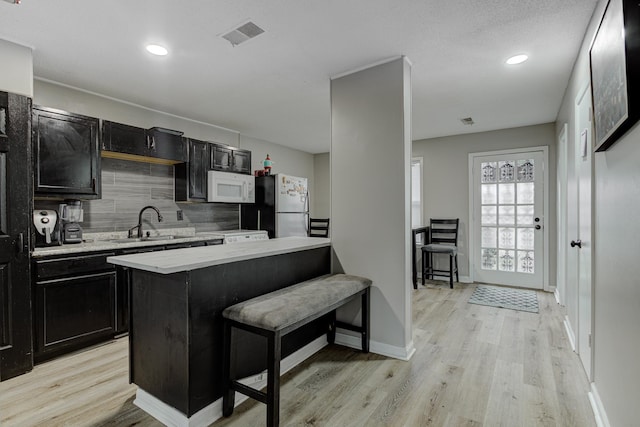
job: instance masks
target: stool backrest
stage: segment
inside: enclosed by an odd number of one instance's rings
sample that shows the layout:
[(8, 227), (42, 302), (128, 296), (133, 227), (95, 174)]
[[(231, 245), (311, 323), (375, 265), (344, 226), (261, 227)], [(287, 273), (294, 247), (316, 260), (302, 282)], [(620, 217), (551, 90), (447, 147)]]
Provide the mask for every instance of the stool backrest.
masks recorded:
[(431, 219), (430, 221), (430, 227), (429, 231), (430, 237), (430, 243), (437, 244), (450, 244), (457, 247), (458, 230), (459, 226), (459, 219)]
[(329, 226), (330, 218), (309, 218), (309, 228), (308, 237), (328, 237), (329, 233)]

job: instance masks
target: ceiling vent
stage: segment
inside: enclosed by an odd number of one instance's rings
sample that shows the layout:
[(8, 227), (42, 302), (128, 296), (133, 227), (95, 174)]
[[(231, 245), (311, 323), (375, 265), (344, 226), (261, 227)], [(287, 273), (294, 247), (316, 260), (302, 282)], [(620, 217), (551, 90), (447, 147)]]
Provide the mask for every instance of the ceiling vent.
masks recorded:
[(238, 27), (220, 36), (225, 39), (231, 43), (234, 47), (263, 33), (265, 31), (254, 23), (250, 21), (244, 23)]
[(465, 125), (469, 125), (469, 126), (474, 124), (474, 122), (472, 118), (470, 117), (466, 117), (468, 118), (463, 118), (459, 120)]

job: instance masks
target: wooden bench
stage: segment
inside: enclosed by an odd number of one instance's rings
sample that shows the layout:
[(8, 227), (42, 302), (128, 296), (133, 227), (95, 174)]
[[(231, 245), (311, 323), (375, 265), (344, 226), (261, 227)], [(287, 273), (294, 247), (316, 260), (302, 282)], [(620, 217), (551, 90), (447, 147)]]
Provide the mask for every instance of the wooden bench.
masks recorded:
[[(279, 417), (281, 337), (308, 323), (331, 312), (327, 338), (330, 344), (335, 341), (335, 327), (360, 332), (362, 340), (362, 351), (368, 353), (369, 347), (370, 279), (344, 274), (336, 274), (323, 276), (263, 295), (226, 308), (223, 312), (224, 321), (223, 398), (223, 415), (228, 418), (233, 412), (236, 391), (259, 401), (267, 405), (267, 426), (272, 427), (279, 426)], [(236, 358), (231, 340), (232, 328), (243, 329), (267, 338), (267, 384), (266, 393), (240, 383), (236, 380), (232, 360)], [(361, 298), (361, 326), (356, 326), (336, 321), (335, 309), (359, 297)]]

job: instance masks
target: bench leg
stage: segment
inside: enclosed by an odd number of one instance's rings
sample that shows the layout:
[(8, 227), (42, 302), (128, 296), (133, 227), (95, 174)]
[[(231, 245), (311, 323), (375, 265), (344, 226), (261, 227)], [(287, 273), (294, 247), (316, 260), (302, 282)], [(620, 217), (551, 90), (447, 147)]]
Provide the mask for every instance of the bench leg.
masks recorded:
[(276, 331), (268, 336), (267, 363), (268, 374), (267, 383), (267, 427), (277, 427), (279, 423), (280, 380), (281, 339), (280, 331)]
[(231, 358), (232, 347), (231, 336), (231, 329), (232, 327), (230, 322), (225, 320), (224, 323), (223, 348), (224, 348), (223, 359), (223, 416), (227, 417), (233, 414), (235, 399), (235, 392), (231, 386), (232, 381), (235, 379), (235, 371), (232, 367)]
[(362, 332), (361, 336), (362, 340), (362, 350), (365, 354), (369, 352), (369, 344), (370, 322), (370, 288), (367, 288), (364, 294), (362, 294), (361, 299), (362, 304), (361, 311), (361, 318)]
[(333, 310), (330, 314), (329, 329), (327, 333), (327, 340), (329, 344), (334, 344), (335, 342), (336, 330), (336, 310)]

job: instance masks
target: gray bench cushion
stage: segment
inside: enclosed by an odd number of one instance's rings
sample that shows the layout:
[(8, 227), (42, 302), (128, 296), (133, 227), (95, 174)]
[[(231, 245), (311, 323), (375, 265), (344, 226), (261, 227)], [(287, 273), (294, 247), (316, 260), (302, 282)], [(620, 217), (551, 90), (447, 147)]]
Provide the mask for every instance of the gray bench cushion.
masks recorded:
[(250, 299), (227, 308), (223, 312), (223, 316), (229, 319), (263, 329), (276, 331), (285, 328), (313, 315), (370, 286), (372, 282), (366, 278), (343, 274), (334, 274), (320, 277)]

